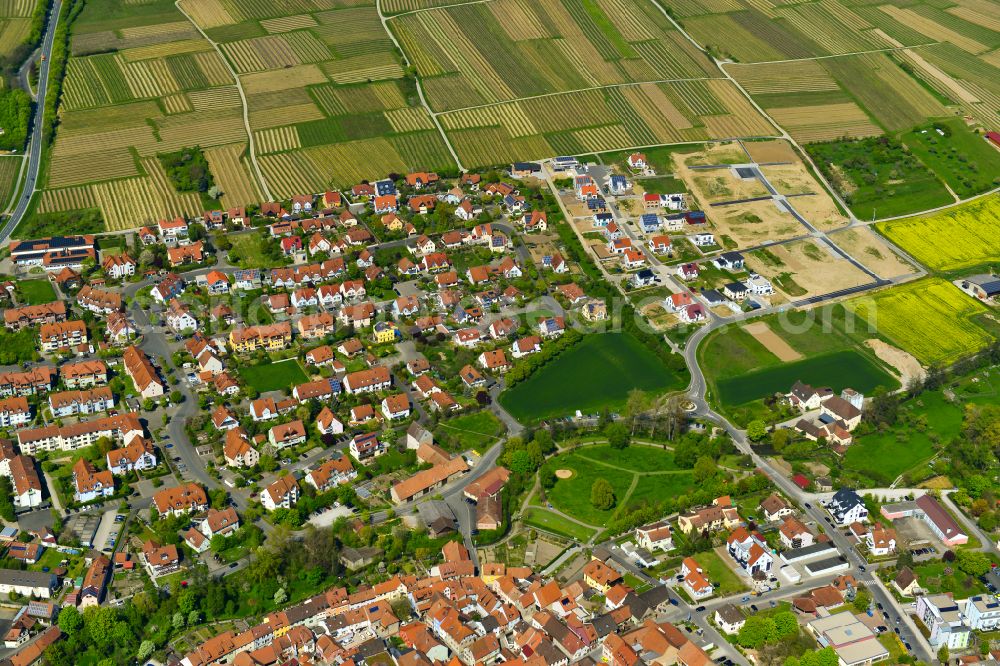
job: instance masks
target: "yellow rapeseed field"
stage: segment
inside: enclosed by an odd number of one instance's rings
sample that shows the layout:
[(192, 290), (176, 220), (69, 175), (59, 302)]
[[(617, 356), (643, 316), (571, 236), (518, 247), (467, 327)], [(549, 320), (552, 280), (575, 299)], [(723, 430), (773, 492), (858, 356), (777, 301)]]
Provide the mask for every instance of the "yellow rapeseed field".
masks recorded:
[(880, 232), (885, 235), (930, 269), (941, 271), (958, 270), (992, 262), (1000, 263), (1000, 195), (992, 195), (981, 200), (934, 215), (900, 220), (877, 225)]

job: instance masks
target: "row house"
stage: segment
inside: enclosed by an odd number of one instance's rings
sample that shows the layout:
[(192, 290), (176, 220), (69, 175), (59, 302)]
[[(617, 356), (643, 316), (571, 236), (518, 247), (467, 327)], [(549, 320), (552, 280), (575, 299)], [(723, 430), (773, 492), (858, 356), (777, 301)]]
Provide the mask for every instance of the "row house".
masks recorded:
[(29, 305), (4, 309), (4, 317), (5, 327), (9, 330), (17, 331), (27, 327), (60, 322), (67, 320), (67, 311), (66, 304), (62, 301), (55, 301), (51, 303), (36, 305)]
[(18, 430), (17, 436), (19, 448), (23, 453), (30, 455), (40, 451), (75, 450), (95, 443), (104, 436), (118, 442), (126, 441), (133, 436), (142, 436), (144, 431), (137, 415), (133, 413), (126, 413), (62, 426), (52, 425), (31, 429)]
[(79, 291), (76, 296), (77, 303), (83, 308), (95, 314), (106, 315), (123, 309), (123, 299), (120, 293), (108, 291), (96, 288), (89, 285), (85, 285)]
[(101, 384), (106, 384), (108, 380), (108, 367), (104, 361), (95, 359), (78, 361), (64, 364), (58, 370), (67, 388), (74, 389), (81, 389)]
[(372, 368), (347, 374), (344, 378), (343, 386), (347, 393), (352, 394), (378, 392), (389, 389), (392, 383), (392, 378), (389, 369), (383, 366), (377, 366)]
[(85, 322), (78, 320), (44, 324), (40, 327), (39, 336), (40, 346), (43, 352), (51, 353), (63, 349), (72, 349), (84, 344), (88, 341), (88, 334)]
[(47, 398), (53, 418), (61, 418), (69, 416), (94, 414), (107, 411), (113, 408), (115, 403), (113, 393), (109, 387), (97, 387), (92, 389), (74, 390), (50, 393)]
[(259, 350), (275, 351), (287, 348), (292, 343), (292, 335), (291, 324), (286, 321), (273, 324), (247, 327), (234, 329), (229, 335), (229, 343), (234, 352), (247, 353)]
[(27, 396), (40, 394), (51, 390), (56, 383), (57, 373), (55, 368), (47, 366), (40, 366), (29, 370), (0, 373), (0, 396)]

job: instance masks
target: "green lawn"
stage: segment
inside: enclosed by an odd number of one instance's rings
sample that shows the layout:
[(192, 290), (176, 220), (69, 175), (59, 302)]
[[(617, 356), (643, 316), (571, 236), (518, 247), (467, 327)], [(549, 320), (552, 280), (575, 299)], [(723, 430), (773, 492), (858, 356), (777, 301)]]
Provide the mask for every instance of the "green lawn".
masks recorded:
[(636, 184), (642, 187), (645, 191), (658, 194), (671, 194), (684, 193), (688, 191), (686, 184), (682, 180), (669, 176), (658, 176), (654, 177), (637, 179)]
[(717, 382), (719, 398), (723, 405), (736, 406), (760, 399), (777, 392), (786, 393), (797, 379), (813, 385), (830, 386), (837, 392), (847, 387), (853, 388), (863, 393), (869, 393), (878, 386), (894, 389), (899, 387), (899, 381), (858, 351), (843, 350), (764, 369), (739, 376), (722, 379)]
[(676, 471), (680, 469), (675, 463), (672, 452), (659, 447), (634, 444), (622, 450), (616, 450), (605, 444), (601, 444), (579, 448), (576, 452), (585, 457), (599, 461), (609, 462), (617, 466), (633, 471), (642, 473), (662, 471)]
[(487, 450), (498, 441), (499, 436), (503, 434), (503, 426), (497, 417), (491, 412), (487, 410), (477, 412), (440, 422), (435, 430), (435, 436), (440, 439), (453, 445), (453, 449), (463, 451), (471, 449), (481, 453)]
[(636, 389), (652, 393), (660, 393), (681, 388), (682, 378), (665, 366), (661, 360), (634, 337), (626, 333), (609, 333), (590, 335), (524, 380), (501, 394), (500, 403), (518, 420), (527, 423), (570, 414), (577, 410), (587, 413), (599, 412), (602, 408), (616, 409), (624, 405), (629, 392)]
[(916, 401), (905, 404), (904, 408), (916, 415), (925, 415), (930, 426), (922, 432), (911, 427), (895, 428), (883, 433), (874, 433), (858, 438), (845, 454), (844, 466), (863, 472), (878, 471), (890, 482), (899, 475), (925, 461), (933, 455), (933, 444), (929, 437), (934, 433), (945, 442), (960, 431), (962, 420), (962, 407), (948, 403), (940, 393), (922, 394)]
[(720, 557), (714, 550), (695, 554), (695, 559), (701, 566), (709, 580), (715, 585), (715, 596), (725, 596), (744, 591), (748, 588), (741, 578)]
[(591, 525), (604, 525), (613, 515), (616, 509), (606, 510), (596, 509), (591, 503), (590, 498), (592, 484), (599, 478), (605, 478), (612, 486), (619, 504), (624, 500), (634, 475), (626, 471), (616, 469), (603, 465), (581, 455), (577, 452), (570, 452), (556, 457), (548, 463), (555, 469), (569, 469), (575, 473), (568, 479), (559, 479), (547, 493), (548, 500), (561, 511)]
[(269, 258), (265, 252), (265, 246), (267, 242), (257, 231), (244, 234), (231, 236), (232, 246), (231, 253), (241, 267), (248, 268), (262, 268), (279, 267), (285, 264), (282, 259), (274, 258)]
[(1000, 152), (981, 136), (972, 132), (961, 118), (951, 118), (918, 127), (902, 135), (901, 139), (914, 155), (952, 188), (960, 197), (965, 198), (988, 190), (995, 186), (996, 175), (1000, 172)]
[[(918, 578), (919, 585), (930, 594), (943, 593), (952, 593), (955, 599), (962, 599), (986, 592), (985, 586), (977, 579), (962, 572), (952, 563), (947, 565), (940, 561), (934, 561), (912, 567)], [(951, 574), (945, 574), (946, 567), (952, 570)]]
[(268, 362), (255, 366), (243, 366), (239, 367), (239, 373), (244, 382), (251, 386), (260, 393), (294, 387), (296, 385), (308, 381), (308, 377), (297, 360), (290, 360), (279, 362)]
[(30, 280), (21, 280), (16, 283), (17, 294), (19, 299), (23, 304), (34, 305), (48, 303), (56, 300), (57, 296), (54, 287), (48, 279), (34, 279)]
[(587, 541), (594, 535), (596, 531), (567, 520), (557, 514), (539, 508), (529, 508), (524, 512), (523, 519), (525, 524), (572, 539), (583, 542)]

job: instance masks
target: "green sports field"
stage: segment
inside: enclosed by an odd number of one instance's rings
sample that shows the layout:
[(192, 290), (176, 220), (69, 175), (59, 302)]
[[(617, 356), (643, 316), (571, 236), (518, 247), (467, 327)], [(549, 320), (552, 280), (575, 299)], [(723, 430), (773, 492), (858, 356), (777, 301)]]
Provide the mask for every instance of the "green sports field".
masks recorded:
[(500, 395), (500, 402), (514, 417), (523, 422), (536, 422), (543, 419), (568, 415), (577, 410), (587, 413), (593, 413), (603, 408), (616, 409), (624, 404), (630, 391), (637, 389), (651, 393), (660, 393), (681, 388), (681, 378), (662, 363), (659, 358), (626, 332), (588, 335), (580, 343), (537, 371), (532, 376)]
[(739, 405), (763, 398), (778, 392), (786, 393), (796, 380), (815, 385), (830, 386), (836, 391), (849, 387), (864, 393), (869, 392), (879, 386), (896, 389), (899, 384), (897, 380), (862, 354), (849, 350), (843, 350), (773, 367), (742, 375), (719, 380), (717, 384), (719, 398), (723, 404), (731, 406)]
[(239, 373), (243, 381), (261, 393), (295, 387), (293, 386), (308, 381), (308, 377), (297, 360), (291, 360), (275, 363), (267, 363), (256, 366), (240, 367)]

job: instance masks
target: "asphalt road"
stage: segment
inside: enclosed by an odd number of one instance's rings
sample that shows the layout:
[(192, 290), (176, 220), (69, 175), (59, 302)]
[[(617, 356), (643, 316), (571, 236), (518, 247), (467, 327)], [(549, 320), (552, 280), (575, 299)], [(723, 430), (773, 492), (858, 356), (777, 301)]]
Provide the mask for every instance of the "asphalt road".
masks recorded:
[(61, 7), (61, 0), (54, 0), (45, 30), (41, 50), (43, 59), (40, 63), (37, 97), (27, 150), (28, 160), (22, 192), (12, 213), (0, 230), (0, 243), (5, 242), (24, 216), (36, 188), (42, 154), (42, 132), (45, 104), (52, 50)]

